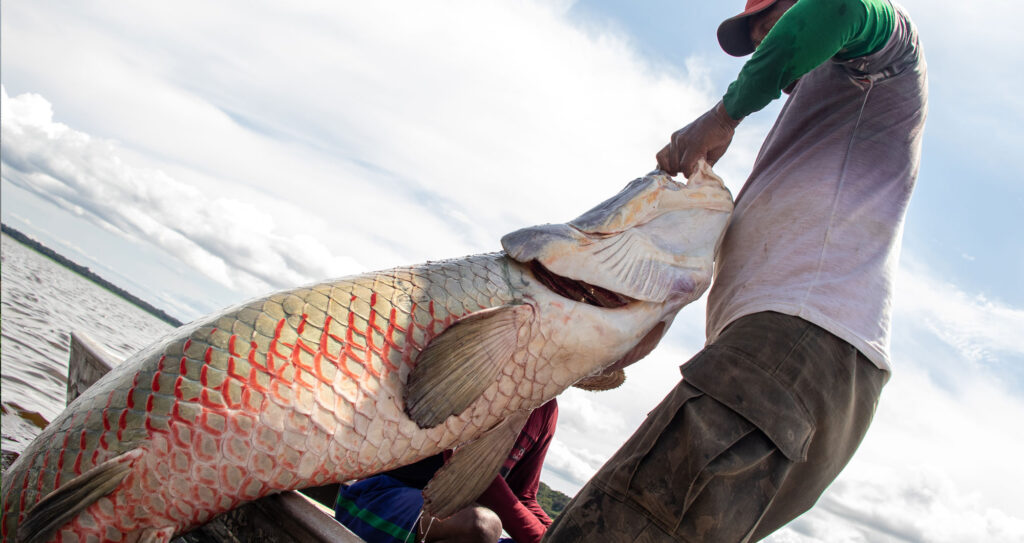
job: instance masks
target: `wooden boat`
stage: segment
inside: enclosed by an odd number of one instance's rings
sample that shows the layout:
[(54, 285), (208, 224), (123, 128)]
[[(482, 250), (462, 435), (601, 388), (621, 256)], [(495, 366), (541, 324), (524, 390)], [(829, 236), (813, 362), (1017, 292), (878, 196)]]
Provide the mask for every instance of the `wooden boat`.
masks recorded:
[[(327, 486), (270, 495), (214, 518), (209, 523), (175, 539), (175, 543), (253, 542), (310, 543), (366, 543), (333, 518), (333, 506), (339, 485)], [(69, 403), (103, 375), (121, 362), (93, 340), (81, 332), (71, 332), (69, 374), (67, 384), (67, 402)]]

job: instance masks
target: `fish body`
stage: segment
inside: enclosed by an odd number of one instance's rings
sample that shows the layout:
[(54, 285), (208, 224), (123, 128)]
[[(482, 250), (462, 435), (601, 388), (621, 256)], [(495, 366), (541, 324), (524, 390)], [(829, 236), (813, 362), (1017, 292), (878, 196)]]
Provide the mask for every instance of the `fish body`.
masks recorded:
[[(570, 386), (646, 355), (656, 344), (679, 308), (702, 293), (710, 279), (712, 259), (732, 204), (722, 182), (685, 186), (662, 175), (652, 175), (633, 182), (585, 227), (570, 226), (571, 234), (549, 225), (512, 233), (503, 240), (505, 251), (369, 273), (277, 293), (229, 309), (182, 328), (125, 361), (82, 394), (36, 438), (2, 477), (3, 541), (165, 541), (239, 505), (271, 493), (366, 477), (458, 446), (455, 454), (424, 492), (428, 511), (444, 517), (472, 501), (493, 477), (529, 413)], [(688, 261), (674, 242), (659, 249), (664, 228), (688, 229), (711, 230), (704, 247), (691, 247)], [(567, 297), (565, 288), (618, 296), (618, 303), (600, 305)], [(609, 268), (604, 276), (575, 277), (579, 265)], [(681, 272), (660, 278), (658, 268), (671, 260)], [(635, 248), (606, 243), (626, 235)], [(690, 192), (691, 200), (667, 203), (680, 192)], [(643, 198), (653, 199), (654, 207), (634, 204)], [(617, 212), (632, 216), (603, 222)], [(657, 221), (657, 233), (641, 231)]]

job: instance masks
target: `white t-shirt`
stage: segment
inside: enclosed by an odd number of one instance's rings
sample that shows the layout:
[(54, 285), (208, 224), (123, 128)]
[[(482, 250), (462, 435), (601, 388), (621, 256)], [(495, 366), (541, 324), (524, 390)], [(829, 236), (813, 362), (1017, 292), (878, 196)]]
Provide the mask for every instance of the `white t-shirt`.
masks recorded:
[(749, 179), (737, 197), (735, 210), (720, 251), (715, 279), (709, 294), (707, 328), (708, 343), (713, 342), (728, 324), (745, 315), (768, 310), (797, 316), (824, 328), (854, 346), (880, 368), (890, 370), (890, 337), (893, 282), (898, 262), (905, 213), (919, 170), (921, 140), (927, 107), (926, 65), (915, 29), (903, 10), (896, 6), (897, 19), (893, 35), (879, 52), (849, 60), (827, 62), (805, 75), (797, 85), (761, 149)]

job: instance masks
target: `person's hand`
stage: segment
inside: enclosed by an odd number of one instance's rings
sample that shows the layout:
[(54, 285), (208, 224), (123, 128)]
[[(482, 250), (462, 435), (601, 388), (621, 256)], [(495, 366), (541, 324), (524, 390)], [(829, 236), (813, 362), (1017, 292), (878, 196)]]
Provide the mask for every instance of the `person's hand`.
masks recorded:
[(716, 106), (685, 127), (673, 133), (669, 144), (656, 154), (659, 169), (673, 176), (681, 172), (688, 178), (694, 172), (698, 158), (704, 158), (710, 166), (715, 164), (725, 152), (730, 144), (739, 121), (730, 118), (721, 101)]

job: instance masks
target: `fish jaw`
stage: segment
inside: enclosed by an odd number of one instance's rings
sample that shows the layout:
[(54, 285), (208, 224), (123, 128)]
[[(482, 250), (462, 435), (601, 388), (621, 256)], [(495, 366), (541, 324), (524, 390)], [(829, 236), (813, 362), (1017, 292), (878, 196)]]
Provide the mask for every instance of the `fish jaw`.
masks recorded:
[[(660, 328), (662, 335), (677, 313), (689, 300), (680, 296), (663, 302), (634, 301), (618, 308), (604, 308), (574, 301), (555, 294), (542, 285), (529, 272), (524, 272), (522, 294), (535, 308), (536, 320), (533, 324), (528, 345), (518, 363), (525, 367), (526, 378), (521, 380), (533, 384), (532, 399), (525, 406), (531, 408), (543, 404), (580, 380), (600, 373), (623, 359), (655, 329)], [(524, 393), (529, 393), (520, 382), (519, 389)]]
[(516, 230), (502, 238), (502, 245), (510, 257), (520, 262), (537, 261), (553, 273), (590, 284), (640, 300), (659, 302), (703, 292), (709, 284), (716, 252), (732, 211), (732, 197), (725, 185), (703, 161), (688, 184), (679, 183), (662, 173), (656, 172), (632, 181), (620, 193), (566, 224), (548, 224)]

